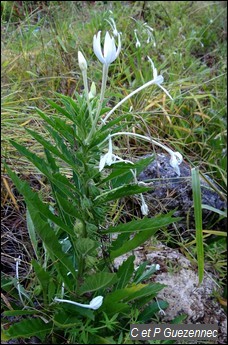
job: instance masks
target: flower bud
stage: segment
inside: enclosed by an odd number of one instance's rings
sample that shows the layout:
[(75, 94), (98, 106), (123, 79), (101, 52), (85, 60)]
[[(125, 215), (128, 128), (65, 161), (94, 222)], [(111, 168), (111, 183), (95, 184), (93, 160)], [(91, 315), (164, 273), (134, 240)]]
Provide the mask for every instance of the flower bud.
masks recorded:
[(94, 298), (93, 298), (90, 303), (90, 308), (94, 310), (99, 309), (103, 302), (103, 296), (98, 296)]
[(89, 99), (93, 99), (96, 95), (96, 86), (94, 82), (92, 82), (92, 83), (89, 94)]
[(78, 60), (79, 66), (81, 70), (82, 71), (87, 70), (87, 62), (85, 58), (81, 52), (82, 51), (78, 51)]

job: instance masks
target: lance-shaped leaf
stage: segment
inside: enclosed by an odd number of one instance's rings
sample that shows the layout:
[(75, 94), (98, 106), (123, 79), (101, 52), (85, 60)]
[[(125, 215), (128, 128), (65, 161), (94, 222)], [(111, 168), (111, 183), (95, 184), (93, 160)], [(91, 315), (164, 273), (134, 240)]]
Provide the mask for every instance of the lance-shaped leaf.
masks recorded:
[(108, 191), (103, 193), (94, 199), (94, 203), (97, 205), (99, 205), (114, 200), (131, 195), (145, 192), (151, 189), (151, 187), (141, 187), (136, 184), (130, 184), (128, 185), (122, 186)]
[(53, 326), (52, 322), (45, 323), (44, 321), (39, 318), (29, 318), (24, 320), (23, 320), (10, 326), (8, 330), (4, 332), (9, 341), (10, 339), (23, 338), (29, 338), (33, 336), (35, 336), (39, 338), (42, 342), (44, 341), (47, 334), (52, 331)]
[[(62, 250), (62, 248), (54, 231), (51, 227), (48, 222), (49, 217), (45, 217), (40, 213), (39, 208), (36, 207), (36, 203), (33, 203), (33, 198), (29, 196), (29, 190), (24, 188), (29, 186), (24, 182), (19, 179), (15, 173), (13, 173), (7, 166), (7, 171), (9, 175), (15, 184), (19, 192), (24, 195), (31, 219), (34, 225), (36, 232), (43, 242), (50, 256), (54, 261), (57, 259), (57, 264), (61, 263), (62, 267), (66, 273), (70, 271), (76, 280), (76, 273), (72, 263), (70, 259)], [(66, 284), (70, 282), (66, 278)], [(57, 269), (59, 267), (56, 265)], [(23, 193), (25, 190), (25, 194)]]

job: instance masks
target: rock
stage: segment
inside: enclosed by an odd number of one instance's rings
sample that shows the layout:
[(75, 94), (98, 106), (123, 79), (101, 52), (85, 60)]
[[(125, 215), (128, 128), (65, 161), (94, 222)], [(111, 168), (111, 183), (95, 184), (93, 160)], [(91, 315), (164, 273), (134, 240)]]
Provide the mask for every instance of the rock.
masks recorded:
[[(155, 159), (144, 171), (139, 174), (138, 179), (140, 181), (152, 181), (152, 186), (151, 190), (143, 195), (149, 207), (149, 216), (153, 216), (159, 213), (165, 213), (171, 210), (177, 209), (174, 215), (177, 216), (183, 217), (183, 221), (177, 224), (178, 228), (184, 231), (195, 228), (191, 179), (191, 167), (183, 161), (179, 167), (180, 169), (180, 175), (179, 177), (170, 165), (170, 156), (162, 153), (163, 154), (157, 154)], [(201, 183), (202, 204), (204, 204), (222, 211), (227, 208), (227, 204), (222, 198), (217, 185), (209, 177), (205, 176), (209, 183), (202, 178), (200, 179)], [(218, 214), (212, 211), (203, 208), (203, 225), (205, 229), (210, 229), (213, 223), (217, 222), (219, 218)], [(224, 219), (217, 224), (217, 228), (223, 231), (226, 224)]]
[(160, 268), (145, 284), (152, 281), (167, 285), (157, 294), (157, 300), (163, 300), (167, 301), (169, 305), (164, 314), (161, 318), (161, 322), (165, 323), (169, 323), (176, 317), (182, 314), (186, 314), (187, 318), (183, 322), (187, 324), (217, 324), (219, 329), (218, 344), (225, 344), (227, 335), (227, 318), (223, 309), (215, 297), (214, 291), (220, 292), (220, 288), (216, 282), (216, 277), (206, 271), (202, 284), (198, 286), (198, 277), (197, 270), (187, 258), (176, 250), (168, 247), (160, 243), (153, 245), (148, 243), (144, 246), (140, 247), (135, 250), (131, 254), (127, 254), (115, 259), (114, 263), (116, 268), (132, 254), (136, 255), (134, 263), (135, 268), (145, 261), (147, 261), (149, 266), (153, 264), (159, 264)]

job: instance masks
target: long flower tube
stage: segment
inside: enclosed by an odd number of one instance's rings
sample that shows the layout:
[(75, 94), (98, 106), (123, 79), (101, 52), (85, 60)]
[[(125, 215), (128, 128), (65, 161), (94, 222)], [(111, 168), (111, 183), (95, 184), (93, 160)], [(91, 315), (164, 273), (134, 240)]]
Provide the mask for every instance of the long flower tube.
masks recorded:
[(19, 297), (22, 304), (24, 305), (24, 303), (21, 292), (19, 277), (19, 270), (20, 258), (21, 258), (19, 255), (19, 257), (15, 259), (16, 265), (16, 284), (18, 292)]
[(162, 75), (158, 75), (157, 73), (157, 69), (155, 68), (153, 63), (151, 59), (148, 56), (149, 61), (150, 61), (153, 72), (153, 79), (149, 81), (132, 92), (124, 98), (114, 107), (112, 109), (105, 117), (102, 121), (104, 124), (108, 119), (115, 111), (118, 108), (125, 102), (133, 96), (144, 89), (154, 84), (160, 87), (168, 96), (171, 100), (173, 99), (167, 90), (162, 86), (160, 85), (163, 83), (164, 79)]
[(56, 302), (60, 302), (72, 304), (80, 307), (85, 308), (96, 310), (102, 305), (103, 301), (103, 296), (97, 296), (91, 300), (89, 304), (83, 304), (73, 301), (69, 300), (61, 299), (55, 297), (54, 300)]
[[(149, 212), (149, 209), (147, 204), (146, 203), (142, 193), (140, 195), (142, 203), (141, 205), (141, 209), (142, 215), (147, 216)], [(139, 183), (138, 182), (136, 174), (136, 169), (133, 170), (132, 168), (131, 171), (133, 175), (135, 183)]]
[(182, 163), (183, 159), (182, 155), (178, 152), (175, 152), (173, 151), (165, 145), (160, 143), (155, 140), (140, 134), (129, 132), (116, 132), (118, 133), (110, 134), (109, 135), (104, 141), (109, 140), (109, 144), (110, 142), (110, 138), (115, 137), (113, 136), (126, 135), (136, 137), (154, 144), (160, 147), (169, 153), (171, 157), (170, 161), (170, 165), (171, 165), (178, 176), (180, 176), (180, 172), (179, 165)]

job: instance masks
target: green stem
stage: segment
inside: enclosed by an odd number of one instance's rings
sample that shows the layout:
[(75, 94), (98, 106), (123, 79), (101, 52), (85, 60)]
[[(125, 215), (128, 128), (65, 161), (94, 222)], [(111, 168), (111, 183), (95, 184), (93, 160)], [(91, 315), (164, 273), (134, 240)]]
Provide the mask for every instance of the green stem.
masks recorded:
[(89, 142), (94, 133), (95, 132), (97, 123), (99, 118), (100, 112), (102, 108), (102, 103), (103, 105), (105, 91), (107, 82), (109, 65), (107, 64), (103, 64), (103, 65), (102, 84), (100, 98), (96, 114), (95, 118), (92, 124), (92, 128), (86, 140), (87, 144)]
[(85, 70), (83, 70), (82, 73), (84, 86), (86, 98), (87, 103), (89, 112), (90, 119), (92, 124), (93, 124), (93, 120), (91, 106), (89, 99), (89, 92), (87, 78), (87, 71)]

